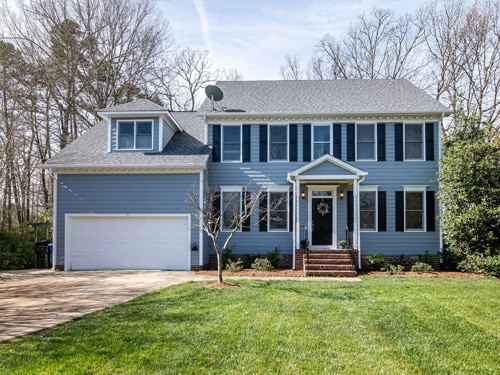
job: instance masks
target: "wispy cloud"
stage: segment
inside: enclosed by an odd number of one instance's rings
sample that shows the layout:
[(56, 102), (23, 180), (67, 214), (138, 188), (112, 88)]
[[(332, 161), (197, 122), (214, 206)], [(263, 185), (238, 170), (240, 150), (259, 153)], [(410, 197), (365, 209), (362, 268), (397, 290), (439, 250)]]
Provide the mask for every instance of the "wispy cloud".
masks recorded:
[(194, 0), (194, 5), (200, 19), (203, 35), (206, 50), (214, 51), (212, 41), (210, 28), (209, 23), (209, 17), (207, 12), (206, 12), (204, 0)]

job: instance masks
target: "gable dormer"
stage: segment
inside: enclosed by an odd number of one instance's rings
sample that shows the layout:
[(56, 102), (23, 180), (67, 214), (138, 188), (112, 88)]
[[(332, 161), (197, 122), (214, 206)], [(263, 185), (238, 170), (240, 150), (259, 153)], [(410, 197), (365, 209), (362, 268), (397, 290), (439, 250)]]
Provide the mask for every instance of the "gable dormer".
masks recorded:
[(183, 131), (177, 122), (176, 122), (167, 109), (146, 99), (141, 99), (132, 102), (111, 107), (98, 111), (98, 115), (108, 122), (108, 152), (129, 152), (152, 153), (161, 152), (173, 137), (175, 133)]

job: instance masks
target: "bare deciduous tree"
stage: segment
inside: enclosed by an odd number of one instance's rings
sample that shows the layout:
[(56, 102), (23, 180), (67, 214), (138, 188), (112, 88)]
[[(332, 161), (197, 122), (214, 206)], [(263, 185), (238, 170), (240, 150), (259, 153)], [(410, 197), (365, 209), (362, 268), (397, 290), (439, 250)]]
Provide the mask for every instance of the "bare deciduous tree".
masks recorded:
[[(204, 186), (204, 195), (201, 200), (199, 194), (195, 189), (188, 189), (188, 195), (187, 204), (194, 218), (192, 226), (201, 228), (210, 239), (216, 252), (218, 269), (218, 282), (223, 283), (222, 270), (223, 272), (222, 254), (223, 250), (228, 247), (230, 242), (235, 234), (243, 228), (249, 228), (251, 218), (255, 218), (254, 224), (258, 223), (263, 220), (271, 220), (278, 221), (282, 219), (278, 216), (272, 214), (272, 212), (286, 201), (287, 197), (287, 193), (285, 193), (279, 198), (269, 201), (268, 197), (263, 188), (252, 192), (250, 190), (251, 185), (250, 183), (238, 192), (222, 192), (217, 188), (211, 187), (207, 185)], [(221, 245), (219, 242), (219, 234), (224, 230), (225, 238)], [(261, 208), (261, 201), (268, 199), (265, 205), (265, 208)]]

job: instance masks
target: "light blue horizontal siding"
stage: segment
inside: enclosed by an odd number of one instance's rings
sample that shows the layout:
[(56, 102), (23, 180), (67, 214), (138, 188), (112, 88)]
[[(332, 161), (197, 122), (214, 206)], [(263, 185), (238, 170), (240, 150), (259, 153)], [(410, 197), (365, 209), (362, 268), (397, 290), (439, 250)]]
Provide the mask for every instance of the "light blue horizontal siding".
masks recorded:
[[(57, 178), (57, 257), (56, 262), (59, 266), (64, 263), (65, 214), (69, 213), (132, 214), (173, 214), (192, 213), (186, 203), (188, 189), (198, 190), (199, 182), (199, 174), (118, 174), (108, 175), (102, 174), (90, 175), (71, 175), (59, 174)], [(199, 242), (198, 228), (192, 227), (191, 232), (191, 241), (195, 243)], [(193, 224), (193, 216), (190, 220)]]
[[(438, 186), (436, 182), (438, 168), (439, 132), (438, 122), (434, 128), (434, 161), (395, 162), (394, 122), (386, 122), (386, 162), (348, 162), (358, 168), (369, 173), (361, 185), (379, 185), (379, 191), (386, 191), (387, 232), (361, 232), (361, 246), (363, 254), (369, 254), (379, 252), (386, 254), (422, 254), (427, 250), (433, 253), (440, 250), (439, 231), (439, 224), (436, 219), (436, 232), (395, 232), (395, 191), (403, 191), (403, 185), (426, 185), (428, 190), (437, 192)], [(259, 128), (257, 123), (251, 127), (251, 163), (209, 163), (211, 187), (229, 185), (244, 186), (250, 183), (251, 191), (257, 191), (264, 185), (290, 185), (287, 180), (287, 174), (305, 165), (302, 159), (302, 142), (303, 126), (298, 124), (298, 154), (299, 162), (285, 163), (259, 163)], [(251, 232), (236, 233), (231, 243), (239, 254), (249, 253), (252, 248), (258, 253), (264, 253), (279, 245), (284, 254), (292, 252), (292, 233), (259, 232), (258, 218), (252, 216)], [(347, 224), (347, 199), (337, 198), (337, 239), (346, 239), (345, 228)], [(308, 220), (307, 199), (299, 200), (301, 234)], [(323, 165), (310, 172), (313, 175), (323, 173), (334, 175), (339, 173), (327, 165)], [(347, 154), (346, 124), (342, 123), (342, 157), (345, 162)], [(352, 189), (352, 185), (340, 185), (337, 190), (346, 192)], [(208, 138), (210, 144), (212, 137), (211, 126), (208, 126)], [(225, 234), (221, 232), (219, 244), (225, 239)], [(304, 184), (299, 190), (308, 191)], [(434, 211), (438, 213), (438, 201)]]

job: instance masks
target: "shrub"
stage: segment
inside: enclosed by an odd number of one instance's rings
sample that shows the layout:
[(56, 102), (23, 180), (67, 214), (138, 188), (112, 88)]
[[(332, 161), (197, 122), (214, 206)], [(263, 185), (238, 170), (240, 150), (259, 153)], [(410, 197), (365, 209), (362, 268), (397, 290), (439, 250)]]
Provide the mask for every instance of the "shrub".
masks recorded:
[(372, 254), (367, 257), (367, 261), (370, 266), (372, 270), (381, 270), (385, 265), (385, 261), (384, 257), (381, 254), (377, 253), (376, 254)]
[(465, 260), (459, 263), (458, 268), (466, 272), (473, 273), (483, 274), (489, 276), (495, 276), (500, 277), (500, 255), (483, 257), (479, 255), (469, 255)]
[(0, 269), (2, 270), (25, 269), (33, 266), (35, 258), (33, 237), (30, 232), (31, 226), (28, 224), (23, 224), (18, 227), (7, 227), (0, 229)]
[(225, 269), (230, 272), (238, 272), (242, 270), (243, 268), (243, 261), (240, 259), (234, 262), (230, 259), (229, 259), (227, 264), (226, 265)]
[(260, 256), (255, 254), (247, 254), (243, 255), (243, 267), (246, 268), (251, 268), (251, 266), (257, 258), (261, 257)]
[(278, 266), (280, 258), (280, 250), (279, 246), (278, 246), (274, 248), (274, 250), (267, 253), (267, 259), (271, 264), (273, 268), (276, 268)]
[(396, 265), (401, 265), (403, 268), (403, 270), (407, 270), (410, 269), (410, 259), (409, 257), (402, 254), (399, 258), (398, 260), (391, 262), (391, 264)]
[(411, 269), (412, 272), (423, 273), (430, 273), (434, 271), (433, 266), (427, 263), (423, 262), (418, 262), (414, 264)]
[(251, 268), (261, 271), (267, 271), (273, 269), (273, 267), (269, 260), (265, 258), (257, 258), (251, 266)]
[(400, 264), (389, 264), (386, 269), (386, 272), (390, 275), (400, 274), (403, 273), (404, 269), (404, 266)]
[(436, 259), (436, 257), (439, 255), (431, 255), (427, 249), (424, 254), (425, 255), (418, 254), (417, 256), (420, 263), (425, 263), (429, 265), (434, 266)]
[(225, 270), (227, 266), (228, 265), (229, 261), (236, 262), (237, 258), (235, 254), (234, 255), (231, 248), (224, 248), (221, 255), (222, 257), (222, 265)]

